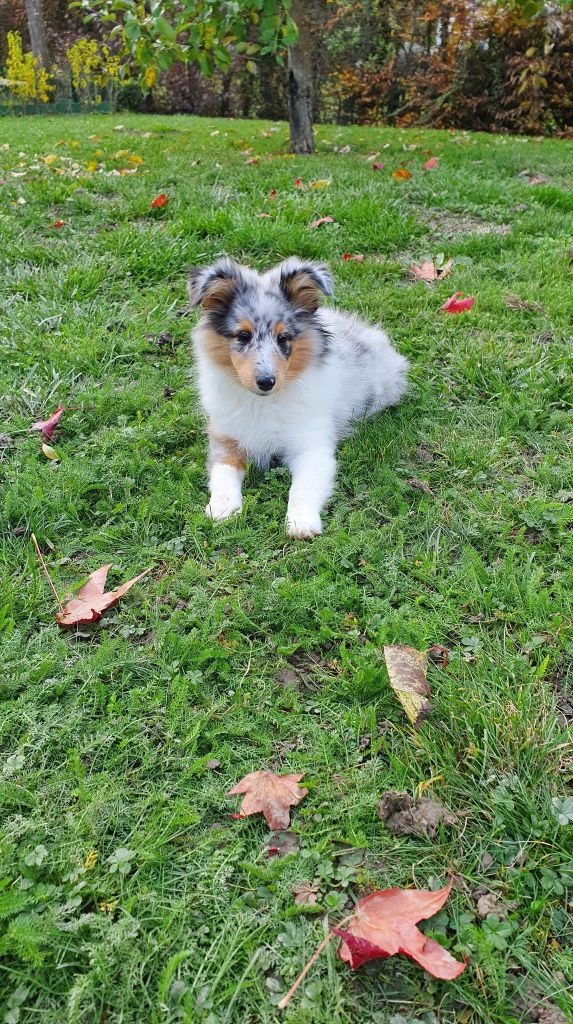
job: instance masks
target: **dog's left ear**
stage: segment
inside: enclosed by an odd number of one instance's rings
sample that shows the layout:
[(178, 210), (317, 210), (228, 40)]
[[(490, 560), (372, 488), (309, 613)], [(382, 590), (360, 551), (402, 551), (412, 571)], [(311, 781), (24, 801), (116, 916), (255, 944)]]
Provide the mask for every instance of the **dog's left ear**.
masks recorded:
[(329, 296), (333, 295), (333, 283), (331, 274), (327, 265), (310, 261), (304, 261), (292, 256), (277, 267), (279, 282), (280, 287), (290, 303), (308, 312), (315, 312), (319, 305), (323, 294)]
[(189, 267), (188, 287), (191, 304), (195, 306), (201, 304), (206, 310), (223, 310), (229, 305), (232, 298), (236, 292), (242, 279), (242, 267), (229, 257), (223, 257), (213, 265), (202, 267)]

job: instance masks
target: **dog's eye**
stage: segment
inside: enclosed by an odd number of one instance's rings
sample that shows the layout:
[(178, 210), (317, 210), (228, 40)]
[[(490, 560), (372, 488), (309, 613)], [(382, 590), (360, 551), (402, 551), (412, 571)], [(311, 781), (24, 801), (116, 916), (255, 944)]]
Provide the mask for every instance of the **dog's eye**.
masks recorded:
[(236, 337), (239, 343), (243, 344), (247, 344), (251, 341), (252, 337), (252, 333), (247, 330), (242, 330), (237, 333)]
[(291, 342), (292, 338), (290, 334), (284, 332), (279, 334), (277, 338), (279, 345), (286, 346)]

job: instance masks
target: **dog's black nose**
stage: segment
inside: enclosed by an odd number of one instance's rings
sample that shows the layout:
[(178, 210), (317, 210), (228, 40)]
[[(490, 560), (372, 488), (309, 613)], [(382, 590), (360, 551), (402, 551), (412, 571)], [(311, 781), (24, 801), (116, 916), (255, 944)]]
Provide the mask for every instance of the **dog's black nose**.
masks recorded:
[(263, 392), (270, 392), (273, 388), (275, 384), (276, 380), (274, 376), (267, 376), (263, 377), (258, 377), (256, 381), (258, 388)]

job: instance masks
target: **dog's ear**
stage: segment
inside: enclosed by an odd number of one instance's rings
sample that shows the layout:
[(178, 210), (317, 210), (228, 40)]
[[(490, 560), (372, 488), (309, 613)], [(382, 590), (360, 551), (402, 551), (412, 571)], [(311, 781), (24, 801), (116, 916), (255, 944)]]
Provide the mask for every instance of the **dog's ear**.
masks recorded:
[(304, 261), (292, 256), (277, 267), (279, 286), (290, 303), (307, 312), (315, 312), (319, 305), (323, 294), (329, 296), (333, 294), (333, 283), (330, 271), (326, 264)]
[(222, 310), (227, 308), (240, 283), (242, 274), (240, 265), (230, 258), (225, 257), (211, 265), (203, 267), (193, 267), (189, 268), (188, 288), (191, 305), (195, 306), (201, 304), (205, 310)]

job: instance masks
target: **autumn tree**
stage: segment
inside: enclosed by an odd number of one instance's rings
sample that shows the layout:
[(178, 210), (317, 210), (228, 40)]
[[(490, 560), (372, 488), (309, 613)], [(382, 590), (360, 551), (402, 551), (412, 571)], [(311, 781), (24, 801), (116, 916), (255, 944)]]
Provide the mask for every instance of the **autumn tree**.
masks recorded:
[(87, 22), (98, 20), (111, 27), (111, 34), (121, 36), (124, 47), (139, 70), (145, 87), (151, 89), (158, 71), (166, 71), (174, 62), (195, 63), (203, 75), (210, 75), (216, 67), (224, 72), (230, 68), (232, 52), (244, 58), (247, 71), (257, 72), (256, 58), (272, 54), (281, 67), (285, 62), (285, 51), (288, 59), (289, 88), (290, 152), (313, 153), (312, 37), (309, 13), (317, 0), (236, 0), (232, 3), (203, 0), (162, 0), (158, 2), (142, 3), (138, 0), (74, 0), (70, 7), (82, 7)]

